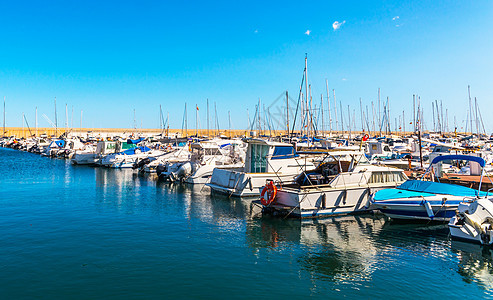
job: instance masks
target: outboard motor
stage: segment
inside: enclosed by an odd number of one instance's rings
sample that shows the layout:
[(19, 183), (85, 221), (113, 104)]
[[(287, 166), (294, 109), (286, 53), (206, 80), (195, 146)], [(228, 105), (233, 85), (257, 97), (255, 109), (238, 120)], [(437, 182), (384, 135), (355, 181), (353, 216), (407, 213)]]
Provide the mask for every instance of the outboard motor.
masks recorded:
[(151, 162), (151, 161), (148, 157), (140, 160), (137, 160), (137, 162), (133, 164), (132, 169), (139, 169), (147, 164)]
[(156, 168), (156, 172), (159, 178), (161, 178), (161, 174), (167, 171), (167, 166), (162, 164), (159, 164)]

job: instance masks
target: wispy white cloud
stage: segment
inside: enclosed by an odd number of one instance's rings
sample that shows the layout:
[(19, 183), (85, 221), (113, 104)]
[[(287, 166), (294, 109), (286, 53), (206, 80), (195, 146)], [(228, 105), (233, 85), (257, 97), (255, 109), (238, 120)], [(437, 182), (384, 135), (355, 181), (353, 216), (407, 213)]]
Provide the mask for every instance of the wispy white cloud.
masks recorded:
[(345, 20), (341, 22), (337, 21), (335, 21), (332, 25), (334, 31), (338, 30), (343, 24), (345, 24), (346, 21)]
[(347, 79), (346, 78), (342, 78), (342, 81), (347, 81)]
[(305, 30), (307, 31), (303, 34), (307, 35), (310, 35), (311, 31), (310, 30)]
[(394, 21), (395, 21), (401, 18), (398, 16), (396, 16), (391, 19)]
[(255, 28), (254, 33), (257, 34), (258, 32), (257, 28), (256, 30)]

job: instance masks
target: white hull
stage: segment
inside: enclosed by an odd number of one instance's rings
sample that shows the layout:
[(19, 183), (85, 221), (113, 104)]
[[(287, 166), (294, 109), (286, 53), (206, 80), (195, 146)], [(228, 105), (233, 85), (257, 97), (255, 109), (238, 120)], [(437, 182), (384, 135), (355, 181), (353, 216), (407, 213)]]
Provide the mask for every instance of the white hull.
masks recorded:
[(252, 197), (259, 196), (266, 183), (267, 180), (281, 181), (285, 183), (291, 183), (297, 174), (297, 173), (286, 174), (280, 173), (246, 173), (238, 171), (225, 170), (221, 169), (215, 169), (214, 171), (213, 180), (207, 184), (213, 191), (229, 195), (229, 196), (246, 197)]
[(457, 219), (458, 218), (454, 217), (450, 220), (449, 227), (450, 233), (452, 238), (469, 242), (479, 244), (483, 244), (480, 233), (472, 226), (468, 224), (460, 225), (454, 225), (457, 223)]
[(355, 213), (369, 212), (369, 199), (374, 192), (390, 186), (368, 187), (349, 187), (345, 189), (326, 187), (309, 188), (301, 190), (287, 189), (279, 190), (275, 202), (266, 208), (266, 212), (273, 211), (279, 211), (283, 214), (287, 214), (291, 217), (306, 218), (325, 217)]
[(81, 165), (89, 165), (96, 164), (99, 160), (100, 159), (98, 155), (94, 153), (77, 153), (72, 157), (71, 162), (72, 164)]
[(233, 170), (242, 168), (242, 165), (241, 165), (235, 164), (237, 165), (223, 165), (219, 166), (209, 165), (200, 166), (194, 174), (185, 179), (185, 182), (191, 184), (205, 184), (209, 182), (212, 176), (214, 169), (218, 168), (219, 169), (229, 170)]
[(485, 245), (493, 245), (493, 202), (487, 198), (480, 198), (472, 202), (465, 202), (460, 204), (458, 208), (457, 213), (450, 221), (448, 225), (452, 238), (474, 243)]

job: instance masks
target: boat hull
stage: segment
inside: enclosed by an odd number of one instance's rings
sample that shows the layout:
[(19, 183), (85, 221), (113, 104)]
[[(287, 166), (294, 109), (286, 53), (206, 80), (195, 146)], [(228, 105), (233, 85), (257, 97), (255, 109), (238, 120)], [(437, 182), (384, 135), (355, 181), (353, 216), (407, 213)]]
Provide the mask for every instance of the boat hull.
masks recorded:
[(322, 187), (298, 190), (292, 189), (283, 189), (278, 192), (275, 203), (263, 207), (264, 213), (299, 218), (319, 218), (367, 212), (371, 210), (369, 206), (371, 195), (377, 191), (388, 187), (385, 186), (375, 187), (367, 187), (357, 186), (359, 187), (348, 187), (345, 189), (340, 189), (328, 187)]
[(239, 171), (220, 169), (215, 169), (210, 182), (205, 185), (210, 187), (213, 192), (216, 192), (230, 196), (241, 197), (254, 197), (259, 196), (262, 190), (265, 186), (268, 180), (279, 181), (287, 183), (292, 182), (297, 174), (293, 173), (287, 173), (289, 174), (281, 173), (246, 173)]
[(384, 214), (392, 219), (413, 220), (421, 220), (445, 222), (450, 220), (455, 214), (455, 212), (460, 202), (464, 200), (463, 198), (452, 200), (446, 200), (445, 202), (442, 200), (448, 196), (450, 199), (450, 195), (444, 195), (440, 196), (436, 196), (433, 198), (424, 198), (416, 200), (402, 199), (394, 199), (391, 201), (379, 201), (371, 203), (371, 209), (377, 209)]

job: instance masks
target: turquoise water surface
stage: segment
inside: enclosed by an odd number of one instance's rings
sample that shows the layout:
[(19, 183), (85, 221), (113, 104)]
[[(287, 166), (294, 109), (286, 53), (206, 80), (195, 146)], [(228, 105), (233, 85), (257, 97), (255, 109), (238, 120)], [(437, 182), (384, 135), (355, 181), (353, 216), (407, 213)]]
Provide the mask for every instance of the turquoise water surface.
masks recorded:
[(211, 195), (207, 188), (163, 184), (129, 170), (112, 170), (71, 165), (65, 160), (51, 159), (9, 149), (0, 149), (0, 299), (82, 299), (221, 298), (268, 299), (313, 297), (322, 299), (355, 298), (373, 299), (390, 298), (408, 299), (446, 297), (450, 299), (493, 298), (493, 259), (491, 250), (449, 240), (447, 225), (412, 225), (394, 224), (379, 216), (353, 216), (307, 221), (274, 219), (260, 216), (251, 208), (250, 201)]

